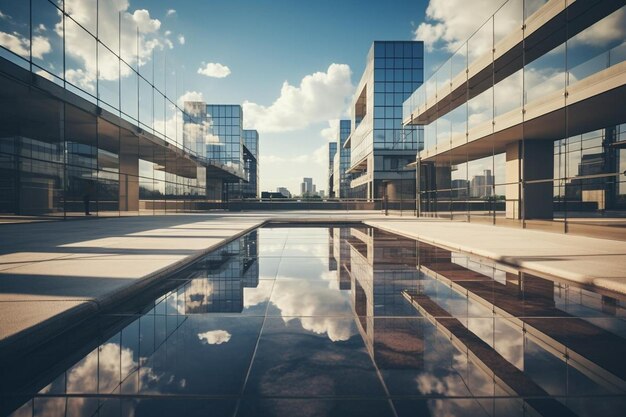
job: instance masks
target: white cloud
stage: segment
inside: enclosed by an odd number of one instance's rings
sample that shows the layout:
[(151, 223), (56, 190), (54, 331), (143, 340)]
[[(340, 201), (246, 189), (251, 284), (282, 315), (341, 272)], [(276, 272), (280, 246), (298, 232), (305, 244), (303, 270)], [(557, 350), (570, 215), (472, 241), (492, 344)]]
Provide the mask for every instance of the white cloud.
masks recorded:
[(167, 9), (166, 16), (168, 17), (172, 16), (176, 14), (176, 10), (174, 9), (169, 9), (168, 11)]
[(343, 113), (352, 96), (354, 88), (351, 81), (351, 71), (349, 65), (332, 63), (325, 72), (318, 72), (305, 76), (301, 81), (299, 86), (293, 86), (285, 81), (282, 86), (279, 97), (271, 105), (266, 106), (246, 101), (243, 104), (245, 128), (257, 129), (261, 133), (292, 131), (305, 128), (314, 123), (326, 121), (335, 118)]
[(185, 43), (185, 39), (184, 35), (180, 34), (178, 36), (178, 42), (182, 45), (186, 44)]
[(626, 37), (626, 11), (622, 8), (598, 22), (574, 37), (570, 40), (569, 45), (584, 44), (594, 46), (605, 46), (609, 43), (616, 40), (623, 39)]
[(349, 302), (342, 292), (332, 288), (331, 285), (325, 286), (305, 280), (285, 279), (288, 277), (281, 277), (275, 281), (272, 302), (280, 311), (282, 319), (286, 323), (292, 320), (299, 320), (304, 329), (316, 334), (325, 335), (332, 341), (346, 341), (356, 333), (353, 317), (347, 317), (346, 306)]
[(178, 104), (181, 108), (183, 107), (185, 102), (194, 102), (192, 101), (200, 102), (204, 101), (203, 95), (201, 92), (193, 91), (187, 91), (182, 95), (180, 96), (178, 100)]
[[(120, 54), (131, 67), (144, 65), (150, 60), (155, 49), (162, 49), (167, 46), (171, 47), (171, 43), (160, 33), (161, 23), (158, 19), (152, 19), (148, 10), (140, 9), (131, 13), (128, 9), (129, 5), (128, 0), (110, 0), (107, 7), (101, 9), (98, 14), (98, 28), (99, 36), (103, 43), (116, 51), (119, 42), (121, 46)], [(117, 60), (98, 60), (99, 68), (96, 67), (93, 44), (84, 41), (84, 32), (76, 25), (66, 25), (65, 30), (66, 49), (80, 67), (67, 70), (84, 73), (83, 80), (96, 80), (98, 69), (101, 78), (105, 80), (117, 80), (120, 75)], [(85, 0), (65, 0), (65, 11), (76, 18), (86, 27), (95, 27), (95, 14), (92, 10), (92, 2)], [(63, 24), (60, 20), (55, 26), (55, 31), (59, 36), (63, 36)], [(122, 77), (130, 75), (131, 70), (122, 65), (121, 73)], [(121, 30), (119, 24), (120, 13), (121, 14)], [(118, 32), (122, 38), (118, 41)]]
[(47, 38), (42, 36), (33, 36), (32, 49), (32, 54), (33, 58), (43, 59), (43, 55), (51, 51), (51, 46)]
[(336, 142), (338, 138), (339, 134), (339, 119), (332, 119), (327, 121), (329, 126), (321, 130), (320, 134), (329, 142)]
[(90, 92), (95, 93), (95, 83), (96, 79), (94, 75), (82, 69), (68, 69), (65, 73), (66, 80), (75, 85), (85, 90)]
[[(69, 393), (76, 394), (86, 394), (98, 392), (105, 394), (113, 393), (120, 387), (120, 375), (124, 381), (125, 388), (130, 392), (136, 392), (140, 389), (144, 389), (150, 382), (159, 381), (161, 375), (156, 375), (151, 366), (142, 365), (142, 371), (138, 372), (139, 363), (134, 359), (134, 354), (132, 350), (114, 343), (105, 343), (89, 354), (67, 371), (64, 389)], [(91, 414), (93, 403), (84, 397), (78, 397), (69, 402), (64, 400), (58, 401), (46, 401), (41, 404), (41, 415), (78, 415)], [(53, 385), (49, 385), (43, 389), (41, 393), (49, 393)], [(128, 377), (134, 373), (133, 377)]]
[(223, 343), (227, 343), (231, 338), (231, 334), (224, 330), (215, 330), (197, 334), (198, 337), (203, 343), (213, 345), (218, 345)]
[[(421, 23), (414, 31), (414, 40), (423, 40), (428, 51), (441, 48), (450, 52), (454, 52), (471, 37), (476, 41), (469, 50), (470, 56), (475, 57), (489, 50), (492, 37), (491, 24), (486, 21), (497, 11), (497, 15), (493, 22), (493, 31), (496, 39), (501, 39), (521, 24), (521, 8), (512, 3), (513, 7), (502, 6), (504, 0), (476, 0), (472, 3), (472, 7), (467, 7), (466, 0), (431, 0), (426, 10), (426, 22)], [(621, 9), (572, 38), (572, 41), (594, 46), (602, 46), (611, 41), (623, 39), (626, 34), (626, 13)], [(536, 10), (543, 4), (544, 0), (527, 0), (527, 9)], [(481, 28), (486, 23), (489, 29)], [(463, 9), (463, 13), (458, 12)]]
[[(426, 10), (426, 21), (420, 24), (414, 31), (414, 40), (423, 40), (428, 51), (432, 51), (436, 48), (440, 47), (450, 52), (454, 52), (487, 21), (490, 16), (503, 4), (504, 0), (473, 0), (471, 7), (467, 7), (467, 0), (431, 0)], [(521, 18), (521, 10), (519, 13), (511, 8), (503, 8), (499, 13), (494, 28), (496, 35), (500, 36), (508, 34)], [(469, 54), (476, 56), (490, 49), (491, 29), (478, 32), (476, 45), (482, 45), (482, 48), (472, 48)]]
[(11, 18), (10, 16), (4, 13), (0, 10), (0, 19), (10, 20)]
[(219, 78), (224, 78), (231, 74), (231, 71), (228, 66), (223, 65), (220, 63), (205, 63), (207, 64), (202, 63), (202, 65), (198, 68), (197, 73), (208, 77)]
[[(0, 32), (0, 44), (14, 53), (23, 57), (28, 58), (30, 54), (30, 42), (28, 38), (23, 37), (17, 32), (12, 33)], [(51, 46), (47, 37), (37, 35), (33, 37), (32, 52), (33, 58), (43, 59), (43, 55), (51, 51)]]

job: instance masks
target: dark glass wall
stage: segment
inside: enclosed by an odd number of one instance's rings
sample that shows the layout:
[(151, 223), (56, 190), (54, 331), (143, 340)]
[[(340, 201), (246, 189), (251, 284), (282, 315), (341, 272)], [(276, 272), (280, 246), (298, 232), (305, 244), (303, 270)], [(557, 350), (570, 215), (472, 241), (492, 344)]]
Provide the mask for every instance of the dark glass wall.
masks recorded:
[(128, 11), (119, 11), (112, 2), (100, 1), (82, 11), (72, 3), (43, 0), (27, 0), (16, 2), (3, 2), (0, 8), (4, 17), (0, 20), (0, 116), (2, 123), (0, 130), (0, 212), (33, 215), (83, 215), (89, 210), (90, 214), (107, 215), (146, 214), (195, 209), (206, 197), (206, 169), (193, 158), (204, 159), (204, 151), (187, 145), (198, 143), (199, 131), (188, 132), (188, 141), (184, 140), (183, 119), (200, 126), (202, 121), (193, 114), (185, 114), (177, 103), (178, 87), (183, 77), (175, 64), (174, 53), (157, 33), (140, 31)]
[[(421, 163), (419, 191), (421, 214), (525, 227), (533, 227), (564, 231), (579, 231), (625, 225), (624, 124), (626, 120), (623, 65), (626, 58), (626, 45), (623, 31), (610, 29), (626, 26), (626, 9), (623, 3), (606, 1), (578, 3), (508, 0), (446, 61), (415, 92), (404, 104), (404, 119), (411, 118), (424, 126), (424, 149), (417, 154)], [(550, 7), (562, 10), (555, 18), (545, 12)], [(607, 231), (607, 237), (616, 231)]]

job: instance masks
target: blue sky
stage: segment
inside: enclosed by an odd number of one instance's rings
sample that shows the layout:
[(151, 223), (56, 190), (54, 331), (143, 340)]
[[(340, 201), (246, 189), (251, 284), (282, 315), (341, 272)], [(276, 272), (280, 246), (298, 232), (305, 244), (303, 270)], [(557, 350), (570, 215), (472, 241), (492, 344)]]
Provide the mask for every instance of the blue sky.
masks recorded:
[[(427, 1), (406, 0), (400, 1), (335, 1), (325, 0), (312, 2), (276, 0), (252, 1), (237, 0), (204, 2), (194, 1), (162, 2), (142, 0), (130, 0), (129, 11), (145, 8), (162, 23), (162, 30), (171, 30), (173, 40), (181, 33), (185, 39), (185, 45), (176, 44), (173, 50), (178, 64), (185, 66), (185, 90), (201, 92), (205, 101), (213, 103), (242, 103), (246, 101), (267, 107), (278, 99), (284, 82), (297, 88), (305, 76), (318, 72), (327, 72), (332, 63), (349, 65), (352, 85), (357, 84), (364, 69), (366, 55), (373, 40), (413, 39), (415, 28), (424, 18)], [(279, 186), (286, 186), (293, 191), (297, 191), (302, 178), (312, 176), (320, 189), (326, 189), (326, 154), (323, 150), (327, 145), (329, 132), (320, 133), (330, 125), (327, 120), (318, 121), (281, 132), (260, 127), (261, 190), (274, 190)], [(228, 67), (231, 73), (226, 78), (210, 78), (196, 72), (203, 62), (219, 63)], [(332, 118), (338, 119), (347, 116), (339, 109)], [(249, 119), (248, 112), (244, 111), (244, 120)], [(166, 14), (172, 8), (176, 13)]]

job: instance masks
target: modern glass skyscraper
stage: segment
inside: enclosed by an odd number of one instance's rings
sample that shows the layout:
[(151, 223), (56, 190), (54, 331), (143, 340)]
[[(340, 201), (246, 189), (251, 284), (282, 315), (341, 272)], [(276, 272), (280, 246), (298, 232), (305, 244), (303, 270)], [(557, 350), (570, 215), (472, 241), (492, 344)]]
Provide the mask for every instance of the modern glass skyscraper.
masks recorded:
[(208, 126), (206, 146), (206, 155), (207, 159), (218, 162), (231, 168), (236, 172), (239, 177), (244, 178), (243, 149), (243, 118), (241, 105), (206, 104), (206, 114)]
[(391, 199), (415, 198), (415, 172), (405, 167), (415, 160), (415, 154), (422, 144), (421, 127), (409, 126), (402, 128), (402, 103), (423, 83), (423, 43), (419, 41), (375, 41), (369, 51), (365, 70), (357, 88), (352, 107), (352, 133), (344, 146), (351, 148), (350, 166), (347, 172), (353, 176), (350, 185), (354, 197), (371, 198), (381, 198), (386, 195)]
[[(215, 191), (212, 193), (221, 193), (224, 199), (258, 198), (258, 132), (254, 130), (243, 130), (243, 112), (240, 105), (209, 104), (202, 102), (186, 102), (185, 107), (195, 118), (203, 120), (201, 124), (185, 124), (185, 131), (201, 130), (201, 137), (195, 145), (198, 149), (204, 143), (206, 159), (216, 165), (221, 166), (233, 175), (217, 177), (208, 181), (208, 188)], [(199, 135), (190, 135), (192, 139)], [(194, 146), (193, 142), (188, 146)]]
[[(626, 202), (626, 43), (623, 29), (626, 25), (626, 7), (623, 2), (604, 0), (589, 2), (536, 2), (520, 0), (508, 0), (446, 61), (434, 73), (404, 104), (405, 127), (424, 126), (425, 146), (418, 154), (420, 179), (418, 197), (422, 214), (500, 224), (519, 224), (525, 227), (547, 227), (567, 231), (605, 229), (612, 225), (622, 227)], [(614, 217), (610, 221), (598, 222), (594, 217)], [(545, 223), (554, 218), (559, 222)]]

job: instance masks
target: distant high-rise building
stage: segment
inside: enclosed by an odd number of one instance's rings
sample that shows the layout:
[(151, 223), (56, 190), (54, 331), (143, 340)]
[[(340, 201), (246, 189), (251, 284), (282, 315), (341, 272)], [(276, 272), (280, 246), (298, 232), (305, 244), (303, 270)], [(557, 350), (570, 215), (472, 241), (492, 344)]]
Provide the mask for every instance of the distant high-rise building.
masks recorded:
[(493, 196), (493, 191), (494, 177), (491, 173), (491, 170), (484, 170), (482, 175), (475, 175), (470, 182), (470, 196), (473, 198), (484, 198)]
[(312, 178), (305, 177), (304, 179), (303, 177), (303, 181), (301, 184), (301, 195), (303, 196), (307, 196), (315, 194), (315, 190)]

